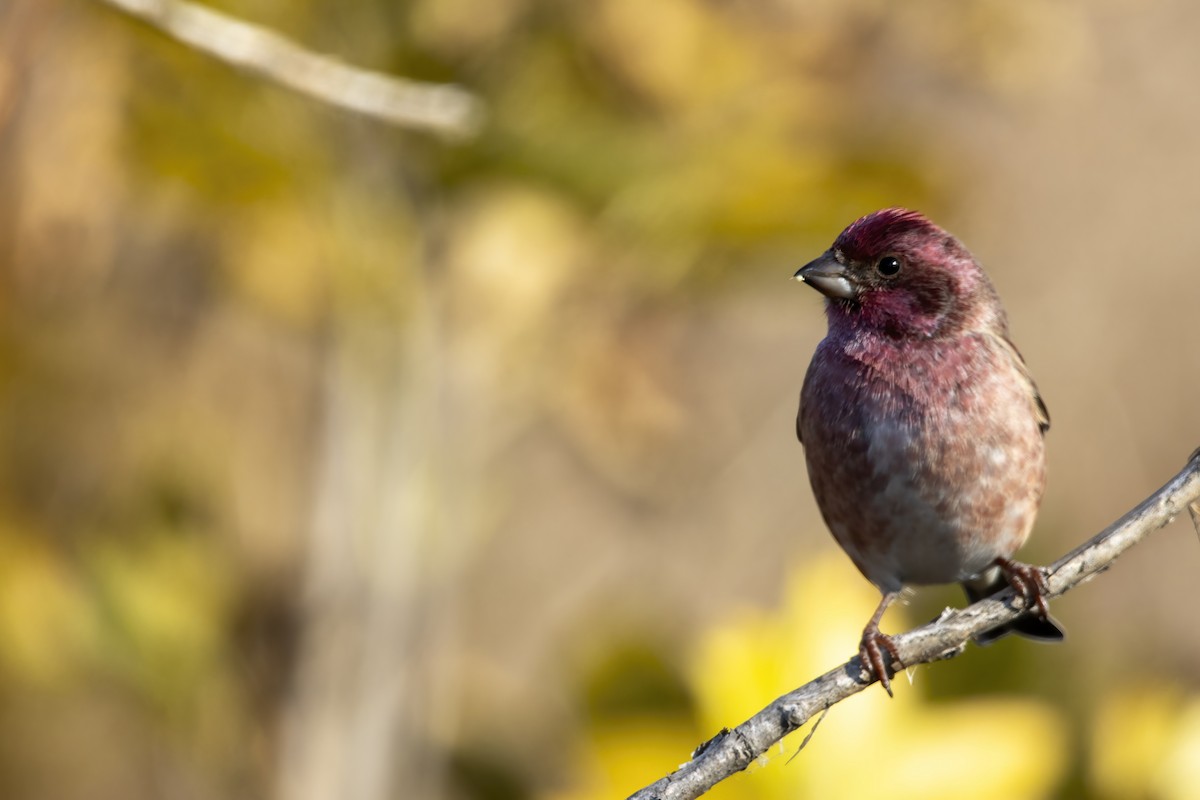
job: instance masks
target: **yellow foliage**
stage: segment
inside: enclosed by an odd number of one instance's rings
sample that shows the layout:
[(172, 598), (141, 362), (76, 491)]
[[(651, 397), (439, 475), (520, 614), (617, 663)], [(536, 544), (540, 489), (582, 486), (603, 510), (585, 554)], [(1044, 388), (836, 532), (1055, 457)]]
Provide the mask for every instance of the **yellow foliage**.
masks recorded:
[(456, 55), (467, 54), (496, 44), (514, 25), (529, 4), (528, 0), (496, 0), (486, 3), (479, 3), (468, 0), (419, 0), (413, 3), (411, 22), (415, 40), (433, 49)]
[(44, 542), (25, 533), (5, 530), (0, 536), (0, 660), (20, 680), (36, 685), (53, 685), (73, 676), (79, 656), (91, 647), (96, 637), (96, 620), (87, 598), (78, 581)]
[[(972, 798), (1048, 797), (1063, 773), (1068, 748), (1065, 724), (1056, 712), (1043, 704), (1009, 697), (931, 703), (900, 680), (894, 701), (874, 687), (833, 707), (805, 752), (786, 766), (777, 757), (751, 781), (734, 782), (733, 792), (715, 797), (876, 797), (879, 792), (881, 775), (886, 775), (888, 798), (961, 798), (966, 785)], [(840, 555), (830, 552), (811, 560), (790, 579), (783, 608), (772, 618), (743, 618), (708, 635), (692, 668), (705, 729), (716, 729), (745, 719), (773, 699), (852, 656), (857, 635), (879, 598), (851, 569)], [(907, 627), (894, 611), (888, 618), (891, 628)], [(919, 667), (909, 673), (914, 682), (929, 670)]]
[(187, 698), (197, 677), (207, 672), (221, 655), (229, 584), (223, 566), (216, 561), (211, 541), (185, 535), (165, 533), (140, 540), (137, 544), (98, 544), (90, 560), (101, 603), (111, 626), (108, 656), (116, 668), (160, 700), (171, 702)]
[[(765, 756), (747, 774), (724, 782), (708, 795), (714, 798), (761, 800), (803, 797), (874, 798), (882, 794), (893, 800), (943, 798), (1026, 798), (1051, 797), (1065, 770), (1069, 750), (1066, 726), (1057, 711), (1043, 703), (1015, 698), (985, 698), (933, 703), (899, 679), (894, 701), (875, 688), (834, 706), (803, 754), (786, 764), (801, 738), (796, 734)], [(582, 788), (562, 798), (589, 800), (629, 793), (676, 768), (703, 737), (743, 721), (778, 696), (846, 660), (852, 653), (857, 633), (878, 599), (837, 553), (828, 553), (813, 559), (792, 575), (783, 607), (773, 616), (746, 613), (708, 633), (701, 643), (689, 671), (697, 705), (698, 731), (671, 720), (640, 719), (631, 727), (591, 732), (590, 749), (581, 757)], [(894, 614), (889, 617), (893, 625), (904, 625)]]
[(1196, 797), (1200, 781), (1200, 695), (1186, 695), (1176, 686), (1120, 688), (1104, 697), (1092, 729), (1090, 769), (1090, 777), (1100, 796), (1116, 798), (1141, 797), (1163, 800), (1185, 800)]
[(328, 272), (333, 268), (325, 246), (326, 231), (307, 214), (291, 205), (265, 205), (252, 206), (237, 218), (238, 235), (228, 238), (230, 269), (227, 274), (238, 290), (258, 306), (298, 326), (310, 325), (313, 319), (325, 310), (329, 292)]
[(575, 788), (548, 795), (547, 800), (595, 800), (624, 797), (659, 773), (665, 773), (687, 759), (688, 750), (698, 743), (693, 726), (675, 719), (648, 716), (635, 718), (623, 718), (619, 724), (600, 724), (590, 731), (585, 747), (580, 750), (577, 759)]
[(507, 372), (514, 371), (511, 359), (519, 360), (528, 355), (527, 351), (505, 352), (510, 348), (530, 347), (529, 338), (543, 335), (562, 300), (562, 293), (570, 282), (582, 280), (588, 232), (565, 198), (517, 185), (491, 185), (475, 192), (454, 221), (446, 263), (452, 277), (451, 296), (456, 299), (459, 324), (477, 347), (493, 347), (500, 351), (484, 353)]
[(720, 94), (744, 82), (750, 58), (744, 42), (733, 27), (721, 20), (715, 10), (720, 7), (692, 0), (660, 0), (650, 4), (629, 0), (604, 0), (593, 7), (588, 28), (602, 55), (613, 69), (645, 96), (662, 105), (682, 109), (711, 102)]

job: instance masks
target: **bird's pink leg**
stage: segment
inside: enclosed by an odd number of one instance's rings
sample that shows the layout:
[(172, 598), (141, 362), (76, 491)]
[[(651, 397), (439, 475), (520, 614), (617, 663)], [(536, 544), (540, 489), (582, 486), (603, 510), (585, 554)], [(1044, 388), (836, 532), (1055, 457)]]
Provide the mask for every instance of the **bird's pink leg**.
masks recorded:
[(884, 650), (890, 655), (893, 662), (903, 668), (904, 666), (899, 656), (897, 647), (891, 637), (879, 631), (879, 624), (887, 608), (898, 596), (899, 592), (885, 592), (879, 605), (863, 631), (859, 651), (859, 657), (863, 666), (878, 679), (889, 696), (894, 696), (890, 684), (890, 665), (883, 659)]
[(1023, 597), (1027, 608), (1034, 611), (1044, 619), (1049, 619), (1049, 610), (1045, 595), (1048, 591), (1045, 575), (1041, 568), (1002, 557), (996, 559), (995, 562), (1012, 588)]

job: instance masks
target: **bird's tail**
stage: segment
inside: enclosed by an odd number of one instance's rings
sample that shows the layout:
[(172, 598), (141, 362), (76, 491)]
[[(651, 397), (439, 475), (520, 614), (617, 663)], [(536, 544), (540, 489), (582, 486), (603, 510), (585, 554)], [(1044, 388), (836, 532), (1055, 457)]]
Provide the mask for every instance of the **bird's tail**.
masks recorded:
[[(1012, 633), (1034, 640), (1049, 642), (1063, 641), (1065, 633), (1060, 624), (1051, 616), (1042, 617), (1036, 609), (1024, 613), (1011, 622), (980, 634), (975, 637), (976, 644), (987, 645)], [(1000, 592), (1010, 585), (999, 569), (994, 568), (978, 578), (962, 584), (968, 598), (971, 603)]]

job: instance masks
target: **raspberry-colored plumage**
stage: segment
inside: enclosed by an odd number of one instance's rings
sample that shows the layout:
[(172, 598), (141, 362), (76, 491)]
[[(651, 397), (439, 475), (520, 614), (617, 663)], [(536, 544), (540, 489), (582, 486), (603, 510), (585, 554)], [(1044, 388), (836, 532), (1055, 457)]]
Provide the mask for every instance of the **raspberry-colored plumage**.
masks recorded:
[(797, 424), (814, 494), (831, 533), (862, 573), (883, 592), (883, 601), (862, 634), (861, 659), (891, 693), (884, 650), (898, 662), (892, 641), (877, 629), (884, 610), (904, 585), (961, 582), (973, 600), (1013, 584), (1035, 608), (1010, 626), (981, 638), (989, 640), (1012, 630), (1034, 638), (1059, 639), (1063, 635), (1046, 611), (1040, 572), (1010, 559), (1030, 533), (1045, 485), (1043, 437), (1050, 421), (1034, 382), (1009, 336), (1006, 317), (994, 288), (975, 259), (958, 240), (916, 212), (888, 208), (852, 222), (827, 252), (795, 274), (827, 296), (828, 335), (817, 347), (803, 384)]

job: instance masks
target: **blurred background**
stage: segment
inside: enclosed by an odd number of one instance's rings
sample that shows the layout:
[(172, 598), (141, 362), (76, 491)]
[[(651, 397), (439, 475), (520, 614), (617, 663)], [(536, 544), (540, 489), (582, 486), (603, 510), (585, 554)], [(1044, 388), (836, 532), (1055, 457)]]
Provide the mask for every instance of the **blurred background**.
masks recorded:
[[(820, 296), (788, 279), (856, 216), (892, 204), (919, 208), (959, 236), (987, 266), (1051, 412), (1048, 495), (1025, 559), (1046, 563), (1091, 536), (1174, 475), (1200, 440), (1200, 336), (1196, 328), (1200, 192), (1200, 6), (1186, 0), (834, 2), (830, 0), (490, 0), (222, 0), (209, 7), (351, 65), (469, 91), (484, 115), (456, 136), (387, 124), (308, 98), (203, 54), (96, 0), (1, 0), (0, 13), (0, 796), (36, 800), (175, 798), (578, 800), (623, 797), (679, 766), (698, 743), (850, 656), (878, 596), (833, 544), (817, 515), (792, 424), (804, 368), (825, 327)], [(803, 754), (786, 764), (801, 736), (711, 793), (722, 798), (832, 797), (970, 797), (1197, 798), (1200, 785), (1200, 639), (1194, 615), (1200, 545), (1184, 519), (1129, 553), (1108, 575), (1054, 603), (1070, 639), (1058, 648), (1011, 640), (899, 678), (895, 702), (874, 688), (833, 709)], [(888, 613), (883, 629), (898, 632), (962, 601), (954, 589), (930, 588)]]

